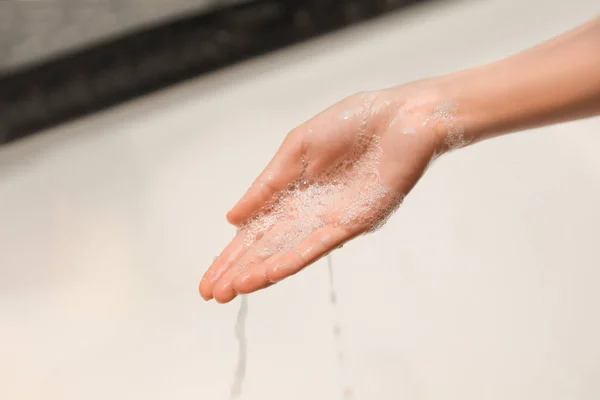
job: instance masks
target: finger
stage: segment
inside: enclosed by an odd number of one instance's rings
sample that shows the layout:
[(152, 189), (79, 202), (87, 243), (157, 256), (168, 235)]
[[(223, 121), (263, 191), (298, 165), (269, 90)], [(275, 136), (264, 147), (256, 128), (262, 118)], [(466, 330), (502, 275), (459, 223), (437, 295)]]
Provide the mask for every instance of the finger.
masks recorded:
[(284, 238), (283, 234), (289, 231), (290, 227), (288, 223), (282, 222), (267, 232), (248, 249), (235, 263), (225, 270), (213, 287), (212, 295), (218, 303), (228, 303), (238, 295), (232, 283), (238, 275), (244, 273), (255, 266), (263, 263), (276, 254), (272, 253), (278, 248), (278, 246)]
[(236, 293), (241, 294), (249, 294), (272, 286), (275, 282), (270, 281), (267, 275), (267, 271), (273, 268), (281, 262), (285, 255), (281, 254), (272, 257), (240, 274), (233, 280), (233, 287)]
[[(263, 260), (254, 259), (252, 265), (239, 271), (233, 279), (233, 290), (238, 294), (248, 294), (253, 292), (270, 286), (275, 282), (269, 277), (268, 272), (275, 269), (279, 266), (289, 264), (290, 250), (276, 254)], [(344, 240), (349, 240), (352, 236), (348, 229), (327, 226), (312, 233), (309, 233), (305, 239), (300, 239), (300, 246), (294, 249), (293, 255), (298, 251), (309, 256), (311, 252), (320, 252), (324, 254), (320, 255), (316, 255), (315, 261), (328, 252), (343, 244)], [(314, 261), (307, 260), (308, 264)]]
[(300, 177), (304, 169), (303, 158), (303, 151), (300, 136), (303, 128), (298, 128), (298, 130), (293, 132), (287, 137), (274, 157), (265, 169), (255, 181), (247, 192), (237, 204), (228, 212), (227, 217), (228, 221), (232, 224), (238, 226), (242, 224), (255, 213), (265, 206), (276, 200), (278, 194)]
[[(359, 232), (353, 231), (347, 228), (339, 226), (327, 226), (315, 232), (306, 240), (295, 249), (287, 254), (274, 265), (268, 266), (264, 275), (264, 279), (268, 282), (278, 282), (301, 271), (301, 270), (310, 265), (356, 236)], [(245, 292), (260, 288), (261, 284), (265, 284), (259, 277), (252, 279), (247, 278), (246, 280), (248, 287), (239, 288)], [(257, 276), (263, 273), (256, 267), (250, 270), (251, 273), (256, 271)]]
[(240, 231), (215, 260), (204, 275), (199, 286), (199, 290), (202, 297), (207, 301), (213, 298), (212, 293), (215, 284), (223, 274), (226, 271), (239, 260), (248, 249), (248, 244), (246, 243), (247, 235), (246, 231)]

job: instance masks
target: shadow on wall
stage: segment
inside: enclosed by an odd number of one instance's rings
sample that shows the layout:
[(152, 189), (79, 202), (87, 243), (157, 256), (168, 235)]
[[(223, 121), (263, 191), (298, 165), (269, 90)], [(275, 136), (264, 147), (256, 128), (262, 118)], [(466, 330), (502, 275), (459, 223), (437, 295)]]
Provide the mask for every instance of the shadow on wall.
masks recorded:
[[(0, 60), (0, 144), (8, 143), (61, 123), (120, 103), (199, 75), (302, 41), (426, 0), (298, 0), (204, 1), (190, 6), (191, 0), (168, 2), (149, 1), (140, 6), (138, 1), (122, 0), (68, 8), (69, 0), (61, 0), (50, 5), (25, 2), (0, 2), (0, 31), (0, 47), (8, 57)], [(100, 10), (98, 20), (88, 29), (89, 14)], [(101, 24), (108, 16), (119, 15), (109, 24)], [(50, 33), (58, 26), (62, 27), (57, 35)], [(65, 54), (69, 47), (80, 48)], [(178, 18), (173, 17), (185, 11), (189, 12)], [(35, 23), (39, 20), (46, 21), (46, 25)], [(41, 45), (49, 40), (51, 45)]]

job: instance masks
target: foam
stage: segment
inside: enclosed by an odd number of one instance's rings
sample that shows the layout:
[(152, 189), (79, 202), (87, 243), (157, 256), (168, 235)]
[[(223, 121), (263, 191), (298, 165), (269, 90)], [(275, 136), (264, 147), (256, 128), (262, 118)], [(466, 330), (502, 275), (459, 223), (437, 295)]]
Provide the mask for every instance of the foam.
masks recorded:
[[(356, 234), (372, 232), (381, 227), (403, 200), (383, 184), (379, 170), (380, 162), (383, 152), (379, 136), (367, 130), (368, 116), (364, 112), (358, 114), (361, 128), (351, 151), (331, 168), (315, 176), (310, 176), (305, 172), (282, 193), (276, 202), (256, 215), (240, 228), (245, 234), (245, 245), (249, 247), (260, 240), (260, 245), (253, 248), (257, 256), (286, 252), (294, 249), (318, 230), (327, 226), (341, 226)], [(346, 114), (342, 118), (350, 118)], [(249, 265), (240, 268), (246, 269)]]
[[(423, 127), (437, 124), (447, 131), (444, 152), (465, 146), (468, 142), (465, 138), (464, 129), (458, 117), (458, 106), (453, 103), (443, 103), (436, 107), (428, 118), (421, 119), (422, 124), (414, 120), (410, 109), (406, 110), (399, 104), (383, 101), (373, 91), (358, 95), (359, 103), (346, 108), (339, 116), (341, 123), (356, 118), (359, 128), (351, 151), (329, 169), (313, 176), (307, 172), (310, 160), (303, 157), (304, 173), (279, 195), (277, 199), (238, 229), (245, 234), (244, 244), (254, 253), (244, 257), (246, 265), (237, 265), (239, 269), (243, 270), (271, 255), (285, 253), (295, 249), (317, 231), (327, 226), (344, 227), (353, 235), (374, 232), (385, 224), (402, 202), (404, 194), (396, 193), (383, 183), (379, 166), (383, 155), (380, 136), (369, 127), (374, 113), (382, 118), (394, 118), (386, 124), (389, 128), (398, 122), (403, 125), (397, 134), (418, 135)], [(434, 153), (432, 160), (439, 155)]]
[(465, 129), (458, 116), (459, 114), (459, 108), (457, 104), (448, 102), (438, 106), (430, 117), (425, 119), (423, 126), (429, 125), (433, 122), (438, 122), (443, 124), (447, 131), (444, 143), (445, 147), (444, 152), (452, 151), (467, 146), (470, 142), (465, 135)]

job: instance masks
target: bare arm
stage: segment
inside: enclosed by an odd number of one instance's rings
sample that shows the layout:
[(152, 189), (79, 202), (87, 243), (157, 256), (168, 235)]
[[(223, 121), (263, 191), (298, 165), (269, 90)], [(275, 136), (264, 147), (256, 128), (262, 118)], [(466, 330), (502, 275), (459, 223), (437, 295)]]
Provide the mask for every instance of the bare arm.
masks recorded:
[(460, 106), (460, 117), (463, 122), (467, 139), (475, 142), (498, 135), (556, 123), (594, 116), (600, 114), (600, 17), (574, 30), (529, 50), (492, 64), (437, 79), (437, 85), (443, 97), (452, 99)]
[(287, 137), (272, 161), (228, 215), (229, 221), (240, 228), (236, 236), (209, 269), (200, 285), (200, 292), (207, 301), (214, 298), (223, 304), (238, 296), (260, 290), (295, 274), (325, 255), (361, 234), (372, 232), (386, 221), (425, 172), (432, 159), (445, 151), (507, 133), (600, 114), (600, 17), (583, 26), (534, 48), (489, 65), (442, 77), (411, 83), (386, 90), (362, 93), (347, 98), (293, 130)]

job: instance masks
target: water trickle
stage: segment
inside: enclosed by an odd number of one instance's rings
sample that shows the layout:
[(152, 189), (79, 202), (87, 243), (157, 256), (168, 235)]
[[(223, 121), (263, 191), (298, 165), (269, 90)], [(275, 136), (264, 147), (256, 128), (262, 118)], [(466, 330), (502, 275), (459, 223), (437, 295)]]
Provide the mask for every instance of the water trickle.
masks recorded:
[(246, 374), (247, 356), (246, 322), (248, 310), (248, 303), (247, 296), (241, 296), (241, 302), (237, 317), (235, 328), (235, 337), (237, 338), (239, 349), (237, 365), (234, 374), (234, 380), (231, 386), (230, 399), (236, 399), (240, 397), (242, 392), (243, 384)]
[[(332, 330), (337, 346), (337, 356), (339, 368), (339, 372), (342, 380), (345, 380), (346, 368), (346, 358), (344, 352), (342, 340), (342, 327), (340, 321), (339, 312), (337, 308), (337, 299), (338, 297), (335, 289), (334, 280), (333, 264), (332, 255), (327, 255), (327, 262), (330, 284), (330, 303), (334, 310), (334, 321)], [(342, 398), (344, 400), (353, 400), (353, 389), (349, 386), (342, 385), (340, 389)]]

